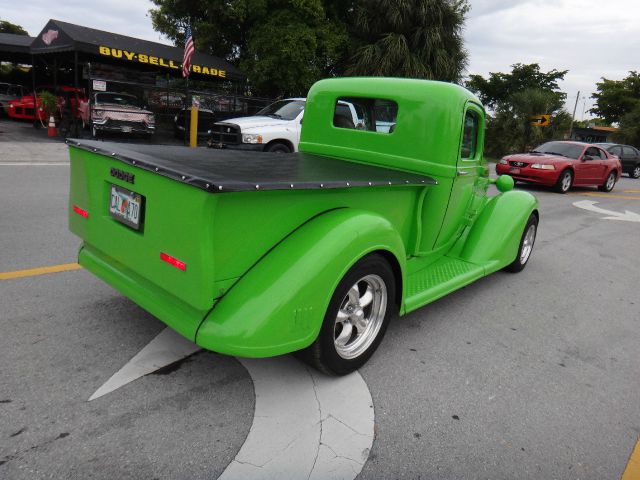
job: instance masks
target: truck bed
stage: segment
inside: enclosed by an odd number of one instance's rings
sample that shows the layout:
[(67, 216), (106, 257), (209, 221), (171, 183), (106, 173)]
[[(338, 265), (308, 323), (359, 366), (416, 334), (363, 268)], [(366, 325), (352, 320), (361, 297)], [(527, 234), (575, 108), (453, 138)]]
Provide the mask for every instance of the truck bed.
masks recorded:
[(68, 139), (67, 143), (75, 147), (109, 156), (122, 162), (213, 193), (219, 193), (262, 190), (289, 190), (399, 185), (433, 185), (438, 183), (430, 177), (372, 165), (368, 165), (309, 153), (297, 153), (289, 154), (227, 150), (218, 150), (199, 148), (193, 149), (180, 146), (159, 146), (72, 139)]

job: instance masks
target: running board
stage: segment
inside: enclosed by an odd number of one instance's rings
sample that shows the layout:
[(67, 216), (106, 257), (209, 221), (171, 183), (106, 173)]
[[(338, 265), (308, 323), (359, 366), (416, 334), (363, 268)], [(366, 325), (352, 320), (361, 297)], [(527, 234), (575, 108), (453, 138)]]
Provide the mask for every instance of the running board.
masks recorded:
[(455, 258), (445, 256), (427, 267), (408, 276), (406, 285), (405, 304), (405, 314), (413, 311), (477, 280), (485, 275), (484, 267)]

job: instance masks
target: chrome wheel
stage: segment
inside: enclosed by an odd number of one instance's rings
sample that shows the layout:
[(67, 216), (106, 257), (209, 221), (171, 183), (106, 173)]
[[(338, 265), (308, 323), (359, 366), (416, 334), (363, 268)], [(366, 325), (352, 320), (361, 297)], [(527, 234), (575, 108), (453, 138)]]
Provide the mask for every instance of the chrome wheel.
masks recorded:
[(536, 224), (531, 224), (528, 229), (524, 237), (521, 251), (520, 256), (520, 263), (524, 264), (527, 262), (532, 251), (535, 240), (537, 228)]
[(387, 290), (386, 285), (382, 278), (375, 274), (369, 274), (357, 281), (350, 289), (342, 301), (334, 323), (334, 346), (339, 356), (344, 359), (354, 359), (366, 351), (376, 338), (384, 321), (387, 307)]
[(570, 189), (572, 181), (572, 177), (571, 173), (567, 172), (566, 172), (563, 176), (561, 184), (562, 190), (564, 192), (568, 191)]
[(639, 178), (640, 178), (640, 165), (637, 165), (634, 169), (631, 176), (636, 179)]
[(608, 191), (612, 190), (615, 184), (615, 174), (611, 173), (608, 177), (606, 181), (606, 190)]

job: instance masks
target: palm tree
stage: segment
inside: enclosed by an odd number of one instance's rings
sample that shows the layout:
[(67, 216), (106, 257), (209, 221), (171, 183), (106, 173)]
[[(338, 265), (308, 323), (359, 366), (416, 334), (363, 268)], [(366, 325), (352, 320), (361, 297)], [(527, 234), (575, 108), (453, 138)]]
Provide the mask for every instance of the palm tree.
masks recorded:
[(355, 6), (352, 37), (356, 38), (357, 43), (346, 70), (346, 75), (381, 76), (394, 76), (431, 79), (455, 82), (460, 80), (461, 75), (467, 63), (467, 53), (463, 46), (462, 30), (466, 14), (469, 8), (467, 0), (360, 0)]

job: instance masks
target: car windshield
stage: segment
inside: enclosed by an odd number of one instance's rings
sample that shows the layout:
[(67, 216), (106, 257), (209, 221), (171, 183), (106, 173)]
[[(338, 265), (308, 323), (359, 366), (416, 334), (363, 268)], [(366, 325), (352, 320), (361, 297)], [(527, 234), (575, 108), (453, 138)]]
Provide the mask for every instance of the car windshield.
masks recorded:
[(256, 113), (256, 116), (269, 116), (275, 118), (286, 120), (294, 120), (304, 108), (305, 104), (305, 100), (281, 100), (268, 106)]
[(125, 106), (130, 106), (141, 107), (136, 97), (129, 95), (121, 94), (105, 93), (96, 94), (96, 104), (115, 104)]
[(557, 142), (548, 142), (535, 148), (531, 153), (542, 153), (561, 156), (576, 159), (578, 159), (584, 148), (583, 146), (571, 143)]

